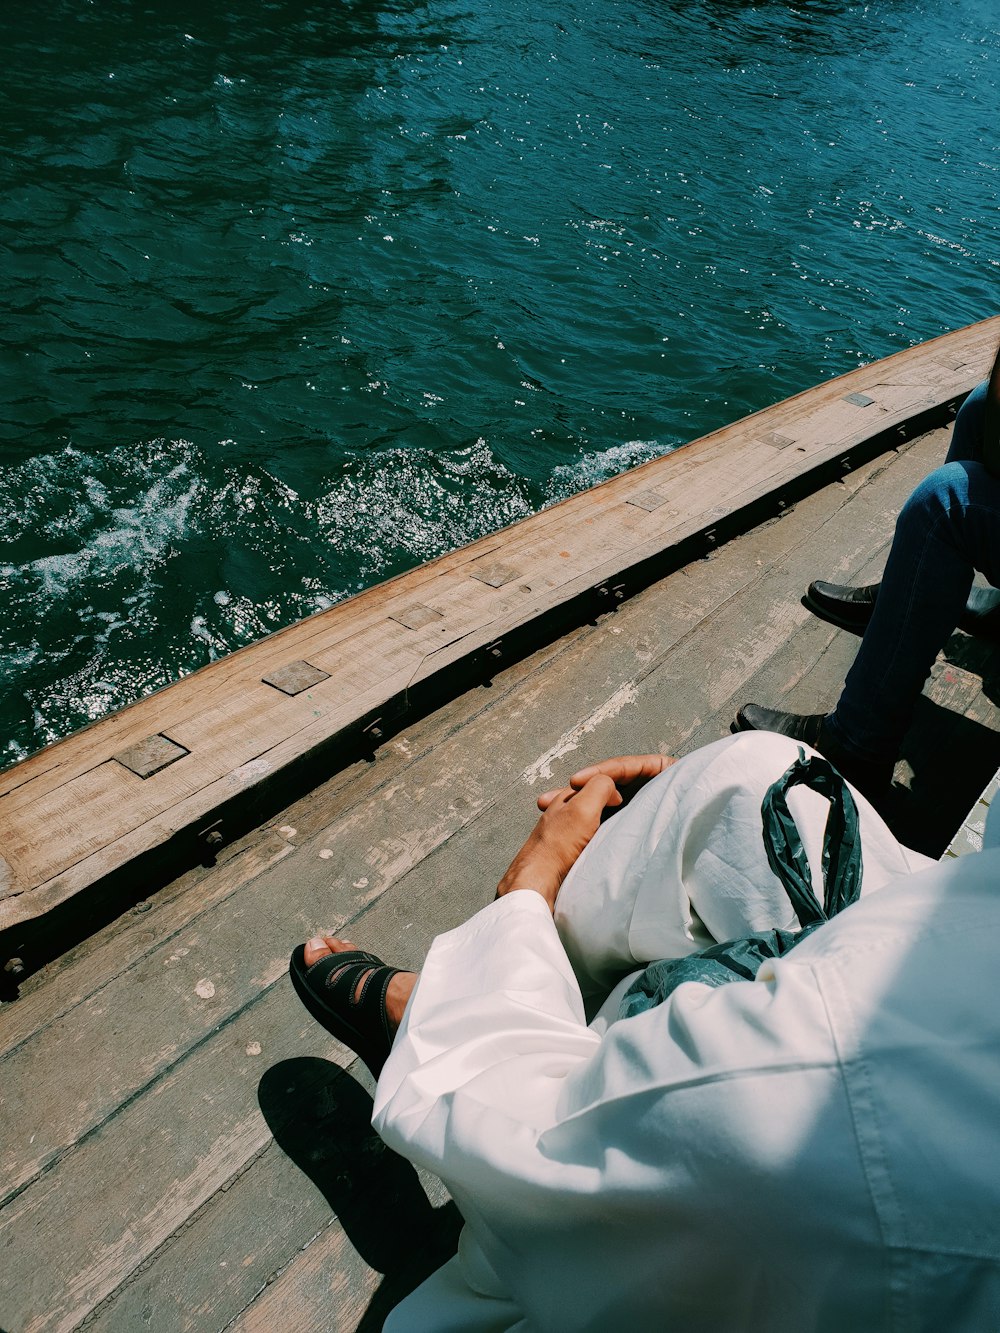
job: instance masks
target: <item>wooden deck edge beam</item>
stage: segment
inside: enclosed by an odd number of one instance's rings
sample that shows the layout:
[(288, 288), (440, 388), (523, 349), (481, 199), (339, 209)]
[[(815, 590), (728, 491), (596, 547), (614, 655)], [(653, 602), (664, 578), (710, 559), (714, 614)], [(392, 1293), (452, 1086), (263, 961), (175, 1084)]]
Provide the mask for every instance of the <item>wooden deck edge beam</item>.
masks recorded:
[[(797, 420), (812, 399), (821, 411), (844, 399), (858, 412), (857, 427), (785, 472), (776, 486), (769, 479), (745, 489), (736, 500), (697, 517), (664, 542), (638, 543), (562, 584), (545, 608), (502, 614), (424, 658), (405, 689), (391, 688), (379, 699), (367, 690), (357, 712), (324, 730), (322, 722), (272, 747), (258, 777), (232, 784), (218, 778), (94, 852), (70, 857), (59, 874), (0, 899), (0, 965), (14, 954), (26, 955), (32, 967), (187, 868), (212, 855), (212, 842), (228, 841), (344, 766), (371, 751), (385, 735), (580, 624), (858, 466), (949, 420), (961, 399), (985, 374), (1000, 331), (999, 317), (907, 350), (809, 390), (584, 493), (588, 497), (635, 480), (623, 503), (647, 496), (638, 509), (656, 511), (657, 481), (642, 482), (666, 468), (709, 466), (738, 470), (736, 457), (718, 461), (718, 446), (738, 428), (782, 451), (795, 442), (794, 431), (779, 428), (793, 413)], [(433, 622), (423, 603), (429, 576), (439, 569), (497, 553), (530, 525), (551, 527), (569, 521), (577, 496), (331, 609), (324, 617), (370, 614), (363, 606), (393, 602), (381, 612), (401, 625), (399, 607), (415, 609), (418, 621)], [(91, 746), (102, 727), (121, 738), (120, 717), (138, 709), (154, 710), (178, 689), (191, 690), (221, 663), (217, 663), (43, 751), (6, 773), (8, 793), (18, 791), (29, 767), (48, 776), (84, 734)], [(952, 372), (946, 383), (917, 385), (909, 408), (868, 417), (879, 386), (892, 385), (894, 366), (912, 377), (922, 360)], [(322, 619), (313, 617), (230, 656), (245, 661), (272, 648), (279, 637), (289, 642), (288, 658), (296, 656), (296, 633)], [(483, 583), (484, 597), (496, 585)]]

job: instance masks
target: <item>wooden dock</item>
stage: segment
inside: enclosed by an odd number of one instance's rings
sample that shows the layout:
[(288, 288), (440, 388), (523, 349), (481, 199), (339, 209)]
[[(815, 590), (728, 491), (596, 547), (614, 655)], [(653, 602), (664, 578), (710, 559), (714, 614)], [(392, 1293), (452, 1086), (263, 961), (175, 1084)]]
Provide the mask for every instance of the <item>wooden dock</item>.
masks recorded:
[(1000, 317), (958, 331), (810, 390), (288, 628), (222, 660), (0, 773), (0, 963), (17, 954), (35, 966), (87, 923), (110, 917), (153, 885), (208, 857), (274, 810), (441, 699), (449, 697), (566, 628), (580, 624), (832, 479), (932, 425), (941, 424), (988, 367), (1000, 336)]
[[(799, 597), (814, 576), (846, 582), (878, 576), (901, 502), (946, 452), (948, 407), (985, 374), (1000, 339), (1000, 321), (990, 321), (822, 386), (247, 649), (6, 772), (0, 802), (7, 940), (54, 956), (0, 1013), (0, 1326), (9, 1333), (49, 1330), (375, 1330), (398, 1298), (454, 1248), (458, 1220), (438, 1181), (419, 1178), (370, 1134), (368, 1076), (300, 1007), (285, 976), (290, 948), (320, 927), (340, 931), (402, 965), (418, 966), (430, 939), (482, 907), (534, 819), (533, 797), (590, 759), (652, 747), (680, 754), (725, 734), (737, 705), (748, 698), (815, 712), (834, 703), (857, 640), (809, 615)], [(957, 632), (938, 661), (898, 767), (893, 819), (905, 841), (939, 855), (998, 765), (996, 651)], [(188, 753), (145, 779), (113, 757), (158, 734)], [(329, 675), (293, 695), (262, 680), (299, 659)], [(220, 819), (222, 840), (199, 853), (197, 836)], [(359, 741), (361, 727), (380, 717), (382, 735)], [(88, 911), (111, 918), (83, 937)]]

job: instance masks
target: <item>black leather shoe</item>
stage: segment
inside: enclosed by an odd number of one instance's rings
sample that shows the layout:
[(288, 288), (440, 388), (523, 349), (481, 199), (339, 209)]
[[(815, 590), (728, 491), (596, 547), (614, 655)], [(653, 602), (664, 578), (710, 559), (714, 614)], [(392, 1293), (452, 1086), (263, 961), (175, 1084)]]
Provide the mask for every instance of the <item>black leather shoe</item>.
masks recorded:
[(738, 710), (732, 730), (736, 732), (755, 730), (774, 732), (798, 741), (802, 741), (815, 749), (819, 748), (818, 744), (826, 714), (804, 715), (776, 710), (749, 702)]
[[(833, 584), (823, 581), (813, 581), (803, 599), (803, 604), (818, 617), (847, 630), (862, 634), (872, 615), (880, 584), (853, 587)], [(987, 641), (1000, 642), (1000, 589), (975, 587), (970, 592), (966, 606), (958, 622), (958, 627), (969, 634)]]
[(958, 622), (959, 628), (972, 635), (990, 641), (1000, 641), (1000, 590), (990, 587), (986, 588), (972, 587), (966, 606)]
[(857, 587), (843, 586), (821, 581), (815, 581), (810, 584), (802, 603), (817, 616), (841, 628), (862, 634), (872, 615), (880, 585), (879, 583)]
[(894, 763), (890, 761), (870, 761), (848, 754), (829, 732), (826, 726), (827, 714), (805, 715), (781, 711), (750, 703), (740, 707), (731, 729), (735, 732), (754, 730), (771, 731), (808, 744), (828, 759), (847, 781), (864, 794), (873, 804), (878, 805), (889, 789), (892, 779)]

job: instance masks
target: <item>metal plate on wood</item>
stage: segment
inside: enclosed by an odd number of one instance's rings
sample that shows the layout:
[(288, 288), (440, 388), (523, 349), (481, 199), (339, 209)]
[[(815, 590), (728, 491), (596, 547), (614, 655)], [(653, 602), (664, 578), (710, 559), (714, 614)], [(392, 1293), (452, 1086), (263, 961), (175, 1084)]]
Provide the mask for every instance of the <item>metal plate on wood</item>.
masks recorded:
[(667, 498), (651, 490), (647, 490), (630, 497), (626, 502), (650, 513), (667, 503)]
[(330, 677), (330, 673), (323, 671), (304, 660), (296, 660), (262, 677), (262, 682), (272, 686), (290, 696), (296, 695)]
[(444, 617), (444, 613), (422, 604), (416, 604), (398, 612), (392, 613), (388, 618), (415, 631), (436, 620)]
[(875, 403), (875, 400), (866, 394), (859, 392), (853, 392), (844, 396), (842, 400), (860, 407), (866, 407)]
[(190, 753), (186, 748), (170, 740), (161, 734), (155, 734), (116, 754), (111, 758), (144, 780)]
[(771, 432), (760, 437), (762, 442), (776, 448), (781, 449), (785, 448), (795, 443), (795, 438), (778, 432)]
[(498, 588), (520, 577), (519, 572), (501, 563), (489, 563), (480, 566), (471, 572), (471, 577), (492, 587)]

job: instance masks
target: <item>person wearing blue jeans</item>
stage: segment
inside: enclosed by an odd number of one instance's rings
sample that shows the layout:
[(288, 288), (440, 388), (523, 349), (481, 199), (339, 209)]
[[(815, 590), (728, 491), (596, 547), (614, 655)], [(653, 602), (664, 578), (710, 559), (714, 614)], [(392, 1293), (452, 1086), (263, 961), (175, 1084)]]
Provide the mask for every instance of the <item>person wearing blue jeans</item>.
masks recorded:
[[(739, 709), (733, 730), (772, 730), (815, 746), (870, 798), (877, 798), (890, 783), (895, 760), (919, 696), (937, 654), (956, 626), (993, 638), (1000, 633), (1000, 441), (1000, 351), (989, 378), (970, 393), (958, 413), (946, 462), (921, 481), (901, 510), (881, 583), (853, 589), (817, 581), (810, 586), (805, 602), (816, 614), (841, 626), (863, 632), (862, 642), (835, 709), (830, 714), (800, 715), (749, 703)], [(989, 590), (971, 588), (977, 570), (993, 585)]]

